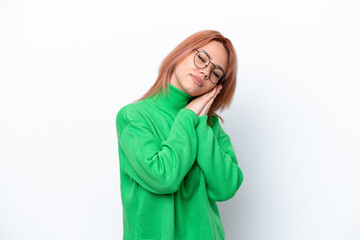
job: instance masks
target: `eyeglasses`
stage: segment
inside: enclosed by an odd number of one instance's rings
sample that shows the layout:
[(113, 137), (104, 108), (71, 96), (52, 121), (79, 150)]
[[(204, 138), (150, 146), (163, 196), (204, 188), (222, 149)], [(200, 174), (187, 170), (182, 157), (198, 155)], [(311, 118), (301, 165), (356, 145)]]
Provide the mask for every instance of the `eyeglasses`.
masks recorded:
[(210, 62), (210, 58), (211, 59), (207, 52), (205, 50), (193, 49), (193, 50), (197, 51), (197, 52), (194, 57), (194, 62), (195, 66), (201, 69), (206, 68), (210, 63), (214, 66), (211, 70), (209, 76), (210, 81), (214, 84), (218, 84), (222, 83), (226, 81), (224, 78), (225, 74), (223, 69), (218, 65), (213, 64), (215, 63)]

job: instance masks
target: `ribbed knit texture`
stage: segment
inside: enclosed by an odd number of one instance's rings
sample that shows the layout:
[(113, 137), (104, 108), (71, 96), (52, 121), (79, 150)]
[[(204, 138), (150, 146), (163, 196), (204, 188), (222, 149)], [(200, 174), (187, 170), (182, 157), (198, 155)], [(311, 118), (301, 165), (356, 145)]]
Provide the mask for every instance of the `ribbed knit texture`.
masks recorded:
[(239, 188), (243, 180), (243, 175), (238, 163), (230, 138), (224, 131), (215, 115), (211, 116), (209, 120), (214, 124), (213, 128), (207, 124), (207, 114), (199, 117), (190, 109), (185, 108), (191, 96), (177, 88), (170, 83), (167, 89), (167, 98), (164, 94), (158, 99), (151, 97), (126, 105), (119, 110), (116, 117), (116, 127), (118, 143), (120, 170), (121, 198), (123, 209), (123, 240), (223, 240), (225, 236), (224, 230), (216, 201), (224, 201), (233, 197)]

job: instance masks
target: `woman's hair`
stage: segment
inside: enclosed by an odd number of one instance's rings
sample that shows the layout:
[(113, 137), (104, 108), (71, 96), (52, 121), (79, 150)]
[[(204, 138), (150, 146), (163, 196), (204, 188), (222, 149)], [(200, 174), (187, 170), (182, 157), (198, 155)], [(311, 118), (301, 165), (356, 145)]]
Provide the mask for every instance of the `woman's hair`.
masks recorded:
[[(204, 30), (195, 33), (187, 38), (168, 54), (168, 55), (162, 62), (159, 68), (159, 74), (154, 84), (141, 98), (134, 101), (136, 102), (149, 97), (155, 94), (157, 98), (161, 92), (166, 94), (166, 89), (169, 85), (170, 79), (176, 67), (176, 64), (181, 61), (196, 48), (200, 48), (212, 41), (217, 41), (223, 44), (228, 54), (228, 64), (225, 70), (225, 77), (226, 81), (222, 83), (223, 88), (222, 89), (213, 102), (208, 113), (208, 124), (212, 125), (209, 119), (212, 115), (217, 116), (224, 124), (224, 121), (215, 111), (219, 109), (223, 110), (226, 107), (230, 106), (236, 87), (237, 63), (237, 59), (235, 50), (230, 40), (222, 35), (220, 32), (213, 30)], [(193, 101), (197, 96), (192, 98)]]

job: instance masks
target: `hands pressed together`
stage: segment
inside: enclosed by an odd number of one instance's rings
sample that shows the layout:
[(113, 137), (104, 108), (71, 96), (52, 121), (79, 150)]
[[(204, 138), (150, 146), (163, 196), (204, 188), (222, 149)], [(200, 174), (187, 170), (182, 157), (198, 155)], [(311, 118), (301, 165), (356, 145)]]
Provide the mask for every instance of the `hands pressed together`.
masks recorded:
[(198, 116), (207, 115), (210, 108), (213, 102), (216, 97), (220, 92), (222, 88), (222, 86), (221, 84), (216, 86), (215, 87), (206, 93), (196, 98), (189, 103), (185, 108), (187, 108), (193, 110)]

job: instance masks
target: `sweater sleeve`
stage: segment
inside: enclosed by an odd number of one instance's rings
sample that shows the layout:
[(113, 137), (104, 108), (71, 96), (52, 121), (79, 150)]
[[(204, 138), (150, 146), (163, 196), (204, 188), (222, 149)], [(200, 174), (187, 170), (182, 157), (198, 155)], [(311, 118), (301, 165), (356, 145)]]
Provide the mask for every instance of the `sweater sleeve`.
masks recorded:
[(233, 197), (242, 183), (243, 179), (243, 174), (238, 165), (238, 162), (229, 136), (225, 132), (221, 126), (217, 117), (215, 119), (213, 129), (207, 123), (208, 115), (203, 115), (199, 117), (199, 122), (196, 129), (197, 138), (198, 142), (197, 159), (196, 158), (197, 163), (204, 173), (207, 185), (207, 192), (209, 198), (215, 201), (224, 201)]
[(197, 145), (197, 142), (195, 129), (199, 121), (198, 117), (195, 112), (190, 109), (182, 108), (176, 116), (173, 122), (168, 136), (166, 140), (161, 142), (156, 135), (156, 130), (152, 129), (145, 118), (136, 109), (127, 109), (126, 114), (119, 114), (117, 118), (117, 123), (119, 147), (123, 153), (124, 158), (121, 166), (126, 173), (145, 189), (153, 193), (160, 194), (169, 194), (177, 191), (186, 175), (191, 168), (195, 161)]

